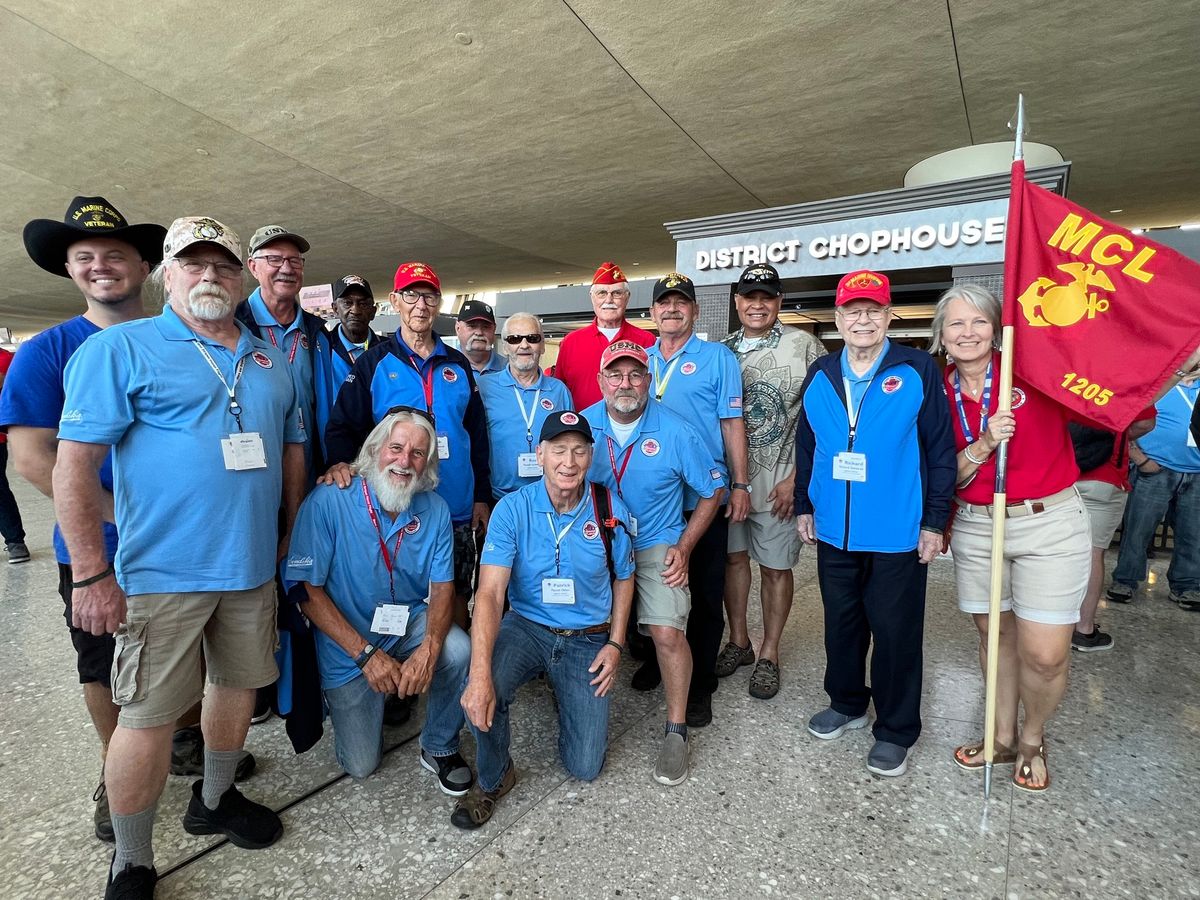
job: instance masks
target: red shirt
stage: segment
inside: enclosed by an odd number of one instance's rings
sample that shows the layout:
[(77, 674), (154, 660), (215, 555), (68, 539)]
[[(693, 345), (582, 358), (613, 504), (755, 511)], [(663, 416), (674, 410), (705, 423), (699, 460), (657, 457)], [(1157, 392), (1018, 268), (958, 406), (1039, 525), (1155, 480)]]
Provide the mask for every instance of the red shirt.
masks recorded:
[(565, 383), (573, 399), (575, 410), (582, 410), (603, 399), (597, 378), (600, 368), (600, 357), (609, 344), (618, 340), (629, 340), (643, 347), (650, 347), (655, 341), (655, 335), (624, 320), (612, 342), (600, 331), (595, 321), (590, 325), (568, 334), (561, 343), (557, 361), (550, 373)]
[[(1017, 427), (1009, 445), (1007, 471), (1007, 503), (1046, 497), (1072, 486), (1080, 478), (1067, 425), (1068, 414), (1065, 408), (1047, 398), (1021, 379), (1014, 376), (1012, 408)], [(957, 489), (957, 496), (966, 503), (986, 505), (993, 501), (996, 453), (992, 453), (968, 484)], [(957, 450), (962, 450), (969, 443), (964, 436), (955, 396), (952, 364), (946, 368), (944, 381)], [(981, 403), (963, 392), (962, 399), (965, 417), (976, 441), (980, 438)], [(998, 405), (998, 390), (993, 389), (989, 404), (989, 413), (994, 413)], [(998, 353), (993, 358), (994, 385), (998, 385), (1000, 361)]]
[[(0, 376), (6, 376), (15, 354), (3, 348), (0, 348)], [(7, 436), (5, 431), (0, 430), (0, 444), (7, 442)]]
[[(1127, 492), (1132, 489), (1128, 479), (1128, 444), (1129, 440), (1128, 431), (1116, 436), (1112, 457), (1101, 465), (1087, 472), (1082, 473), (1079, 480), (1084, 481), (1099, 481), (1111, 484)], [(1156, 418), (1156, 409), (1152, 406), (1143, 410), (1135, 421), (1149, 421), (1153, 423)]]

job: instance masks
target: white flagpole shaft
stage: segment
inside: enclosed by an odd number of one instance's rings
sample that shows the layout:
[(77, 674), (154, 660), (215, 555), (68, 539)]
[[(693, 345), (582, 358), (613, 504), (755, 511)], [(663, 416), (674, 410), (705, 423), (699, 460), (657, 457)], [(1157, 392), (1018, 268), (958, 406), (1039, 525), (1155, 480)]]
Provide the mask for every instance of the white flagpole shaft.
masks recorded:
[(1025, 115), (1023, 94), (1019, 94), (1015, 129), (1014, 156), (1014, 161), (1023, 160), (1023, 140), (1025, 132)]

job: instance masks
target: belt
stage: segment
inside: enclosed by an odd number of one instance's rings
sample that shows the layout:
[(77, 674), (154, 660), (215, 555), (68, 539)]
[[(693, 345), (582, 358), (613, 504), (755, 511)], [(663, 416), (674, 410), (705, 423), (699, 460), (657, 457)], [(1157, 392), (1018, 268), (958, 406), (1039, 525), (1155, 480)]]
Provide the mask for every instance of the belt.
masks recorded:
[[(1022, 501), (1005, 506), (1005, 518), (1016, 518), (1041, 513), (1045, 511), (1068, 501), (1077, 495), (1076, 487), (1072, 486), (1056, 493), (1039, 499)], [(972, 513), (992, 516), (993, 505), (976, 505), (963, 502), (956, 497), (955, 501), (962, 508)]]
[(539, 622), (533, 622), (558, 636), (569, 637), (591, 634), (606, 633), (610, 631), (610, 623), (607, 622), (579, 629), (564, 629), (552, 627)]

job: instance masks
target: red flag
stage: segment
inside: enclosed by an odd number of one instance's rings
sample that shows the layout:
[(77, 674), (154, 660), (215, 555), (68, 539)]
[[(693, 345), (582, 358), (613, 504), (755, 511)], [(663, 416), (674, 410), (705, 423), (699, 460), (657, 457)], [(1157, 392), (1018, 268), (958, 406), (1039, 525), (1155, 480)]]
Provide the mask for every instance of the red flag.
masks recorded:
[(1025, 181), (1023, 160), (1013, 164), (1011, 196), (1007, 221), (1004, 275), (1004, 324), (1014, 324), (1014, 372), (1052, 399), (1101, 425), (1121, 433), (1147, 405), (1160, 387), (1200, 343), (1200, 266), (1173, 250), (1132, 233), (1059, 196)]

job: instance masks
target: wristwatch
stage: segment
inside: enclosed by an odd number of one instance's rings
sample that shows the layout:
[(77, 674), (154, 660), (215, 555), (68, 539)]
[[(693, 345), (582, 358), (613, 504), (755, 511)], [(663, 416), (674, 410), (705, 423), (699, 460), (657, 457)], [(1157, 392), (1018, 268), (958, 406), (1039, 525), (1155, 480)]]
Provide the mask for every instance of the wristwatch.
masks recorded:
[(749, 484), (737, 482), (733, 482), (731, 485), (731, 490), (743, 490), (748, 494), (752, 494), (752, 486)]
[(354, 661), (356, 665), (360, 670), (364, 668), (367, 663), (376, 650), (376, 646), (368, 642), (360, 654), (356, 657)]

